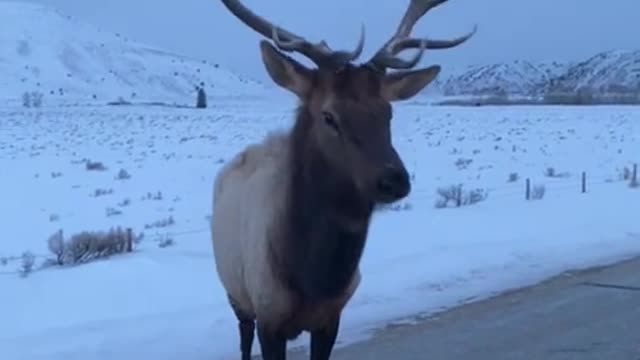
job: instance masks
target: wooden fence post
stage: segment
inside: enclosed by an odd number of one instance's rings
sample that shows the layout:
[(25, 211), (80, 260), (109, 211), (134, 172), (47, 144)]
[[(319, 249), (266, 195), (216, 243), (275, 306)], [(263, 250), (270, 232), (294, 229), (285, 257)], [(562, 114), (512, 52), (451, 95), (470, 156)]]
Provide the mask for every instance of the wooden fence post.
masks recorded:
[(127, 228), (127, 246), (126, 251), (128, 252), (132, 252), (132, 247), (133, 239), (132, 230), (131, 228)]
[(586, 193), (586, 173), (584, 170), (582, 173), (582, 193)]
[(530, 178), (527, 178), (526, 181), (526, 200), (530, 200), (531, 193)]

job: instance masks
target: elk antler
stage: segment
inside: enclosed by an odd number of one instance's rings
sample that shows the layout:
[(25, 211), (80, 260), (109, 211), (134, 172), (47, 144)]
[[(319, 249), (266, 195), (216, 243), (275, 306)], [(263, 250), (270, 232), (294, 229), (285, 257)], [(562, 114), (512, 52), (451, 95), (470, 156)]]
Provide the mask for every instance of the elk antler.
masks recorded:
[(352, 61), (359, 57), (363, 50), (365, 37), (363, 25), (361, 31), (359, 42), (353, 51), (333, 51), (324, 40), (317, 43), (312, 43), (300, 36), (279, 27), (274, 26), (271, 22), (253, 12), (237, 0), (221, 0), (228, 10), (246, 25), (265, 37), (272, 39), (278, 48), (283, 51), (300, 53), (314, 62), (317, 66), (340, 66)]
[[(413, 67), (420, 61), (425, 49), (445, 49), (454, 47), (463, 43), (475, 34), (477, 27), (475, 25), (472, 31), (463, 36), (449, 40), (433, 40), (425, 38), (410, 38), (411, 32), (416, 22), (430, 10), (448, 0), (410, 0), (410, 3), (395, 33), (375, 54), (367, 64), (384, 72), (386, 68), (403, 69), (408, 69)], [(410, 60), (405, 60), (395, 56), (401, 51), (409, 48), (415, 48), (419, 49), (418, 53)]]

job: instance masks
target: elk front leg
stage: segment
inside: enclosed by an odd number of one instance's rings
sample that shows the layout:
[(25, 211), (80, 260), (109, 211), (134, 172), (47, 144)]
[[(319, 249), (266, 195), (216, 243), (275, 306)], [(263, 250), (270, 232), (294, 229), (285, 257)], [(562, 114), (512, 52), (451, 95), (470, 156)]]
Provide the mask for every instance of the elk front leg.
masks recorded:
[(340, 320), (340, 316), (338, 315), (331, 321), (329, 323), (325, 328), (317, 330), (311, 332), (311, 346), (310, 360), (329, 360), (338, 334)]
[(271, 329), (262, 324), (258, 320), (257, 332), (259, 341), (261, 348), (262, 358), (265, 360), (286, 360), (286, 351), (287, 339), (279, 332)]

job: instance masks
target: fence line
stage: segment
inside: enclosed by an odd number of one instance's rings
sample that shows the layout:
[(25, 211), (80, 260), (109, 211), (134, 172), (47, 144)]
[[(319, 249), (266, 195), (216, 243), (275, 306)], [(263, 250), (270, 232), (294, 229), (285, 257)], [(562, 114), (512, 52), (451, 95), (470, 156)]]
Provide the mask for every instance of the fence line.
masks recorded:
[(483, 187), (481, 183), (476, 186), (460, 183), (460, 182), (434, 188), (415, 188), (407, 200), (413, 199), (428, 200), (435, 201), (443, 198), (436, 192), (440, 189), (446, 189), (452, 186), (462, 185), (462, 187), (471, 190), (477, 189), (483, 191), (489, 196), (493, 198), (505, 198), (520, 197), (526, 200), (531, 200), (533, 187), (542, 186), (546, 196), (550, 191), (563, 193), (574, 192), (578, 194), (582, 193), (584, 194), (589, 193), (591, 189), (600, 187), (606, 185), (621, 184), (627, 184), (631, 187), (640, 187), (637, 172), (638, 164), (633, 164), (629, 174), (625, 173), (625, 177), (600, 177), (590, 178), (585, 170), (580, 172), (578, 178), (570, 176), (542, 176), (535, 181), (530, 177), (524, 178), (524, 181), (517, 180), (505, 182), (504, 185), (500, 185), (489, 187)]
[[(583, 171), (578, 179), (563, 176), (559, 177), (549, 176), (534, 182), (532, 177), (526, 177), (524, 183), (507, 182), (502, 186), (496, 186), (483, 188), (480, 184), (477, 187), (472, 185), (467, 188), (476, 188), (485, 190), (491, 193), (492, 197), (513, 196), (522, 196), (526, 199), (530, 199), (530, 191), (534, 185), (541, 185), (547, 190), (562, 191), (574, 189), (578, 193), (588, 193), (590, 188), (594, 186), (609, 185), (617, 183), (625, 183), (629, 184), (638, 182), (637, 177), (637, 164), (634, 164), (632, 173), (628, 179), (617, 179), (609, 177), (601, 178), (596, 177), (595, 180), (590, 180), (587, 172)], [(431, 199), (435, 200), (440, 197), (434, 194), (437, 190), (421, 188), (416, 188), (411, 195), (416, 195), (423, 199)], [(449, 186), (442, 186), (441, 188), (446, 188)]]
[[(599, 179), (595, 181), (589, 181), (588, 175), (586, 171), (582, 171), (579, 179), (563, 177), (545, 177), (547, 183), (539, 182), (545, 189), (549, 188), (554, 191), (559, 191), (565, 193), (572, 191), (579, 193), (588, 193), (591, 188), (595, 186), (610, 185), (617, 183), (627, 183), (629, 187), (639, 186), (638, 173), (638, 164), (634, 162), (629, 178), (615, 180), (611, 178)], [(490, 193), (492, 197), (505, 198), (524, 196), (525, 200), (531, 200), (532, 192), (531, 194), (532, 186), (531, 178), (527, 177), (524, 184), (515, 184), (510, 182), (502, 186), (493, 187), (484, 189)], [(210, 232), (210, 227), (196, 229), (161, 233), (155, 232), (151, 238), (153, 240), (161, 240), (168, 237), (172, 238), (190, 235), (196, 235)], [(425, 196), (428, 190), (417, 188), (411, 194), (418, 197), (423, 200), (437, 200), (441, 197), (435, 194), (433, 189), (429, 191), (429, 195)], [(127, 235), (126, 252), (132, 252), (134, 248), (134, 242), (133, 229), (127, 226), (126, 231)], [(7, 263), (21, 260), (22, 256), (12, 256), (3, 258)], [(0, 275), (14, 275), (22, 273), (18, 270), (12, 271), (0, 271)], [(52, 258), (52, 255), (37, 254), (32, 254), (34, 258), (47, 259)], [(7, 264), (0, 264), (0, 269)]]
[[(526, 182), (518, 186), (512, 186), (504, 189), (499, 187), (485, 188), (491, 195), (493, 197), (503, 198), (506, 197), (526, 197)], [(531, 182), (531, 189), (535, 185), (540, 185), (544, 186), (546, 190), (557, 191), (564, 193), (573, 192), (580, 193), (581, 187), (580, 182), (572, 182), (545, 184), (540, 182), (538, 183)], [(439, 198), (439, 196), (435, 194), (436, 190), (430, 190), (422, 188), (418, 188), (413, 191), (411, 195), (423, 199), (430, 199), (435, 200)], [(604, 186), (624, 182), (622, 181), (608, 181), (591, 182), (587, 181), (587, 193), (590, 188)], [(483, 189), (482, 187), (468, 187), (473, 188)], [(448, 186), (444, 186), (441, 188), (445, 188)], [(629, 181), (623, 181), (626, 183)]]

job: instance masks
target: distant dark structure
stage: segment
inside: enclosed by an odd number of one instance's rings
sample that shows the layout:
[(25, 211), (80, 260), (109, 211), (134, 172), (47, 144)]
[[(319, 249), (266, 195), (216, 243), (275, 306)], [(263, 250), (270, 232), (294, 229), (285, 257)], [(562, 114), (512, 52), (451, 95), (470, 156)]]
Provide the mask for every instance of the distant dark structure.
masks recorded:
[(207, 99), (206, 94), (204, 90), (204, 85), (202, 82), (201, 85), (196, 87), (197, 91), (197, 100), (196, 107), (199, 108), (207, 108)]

